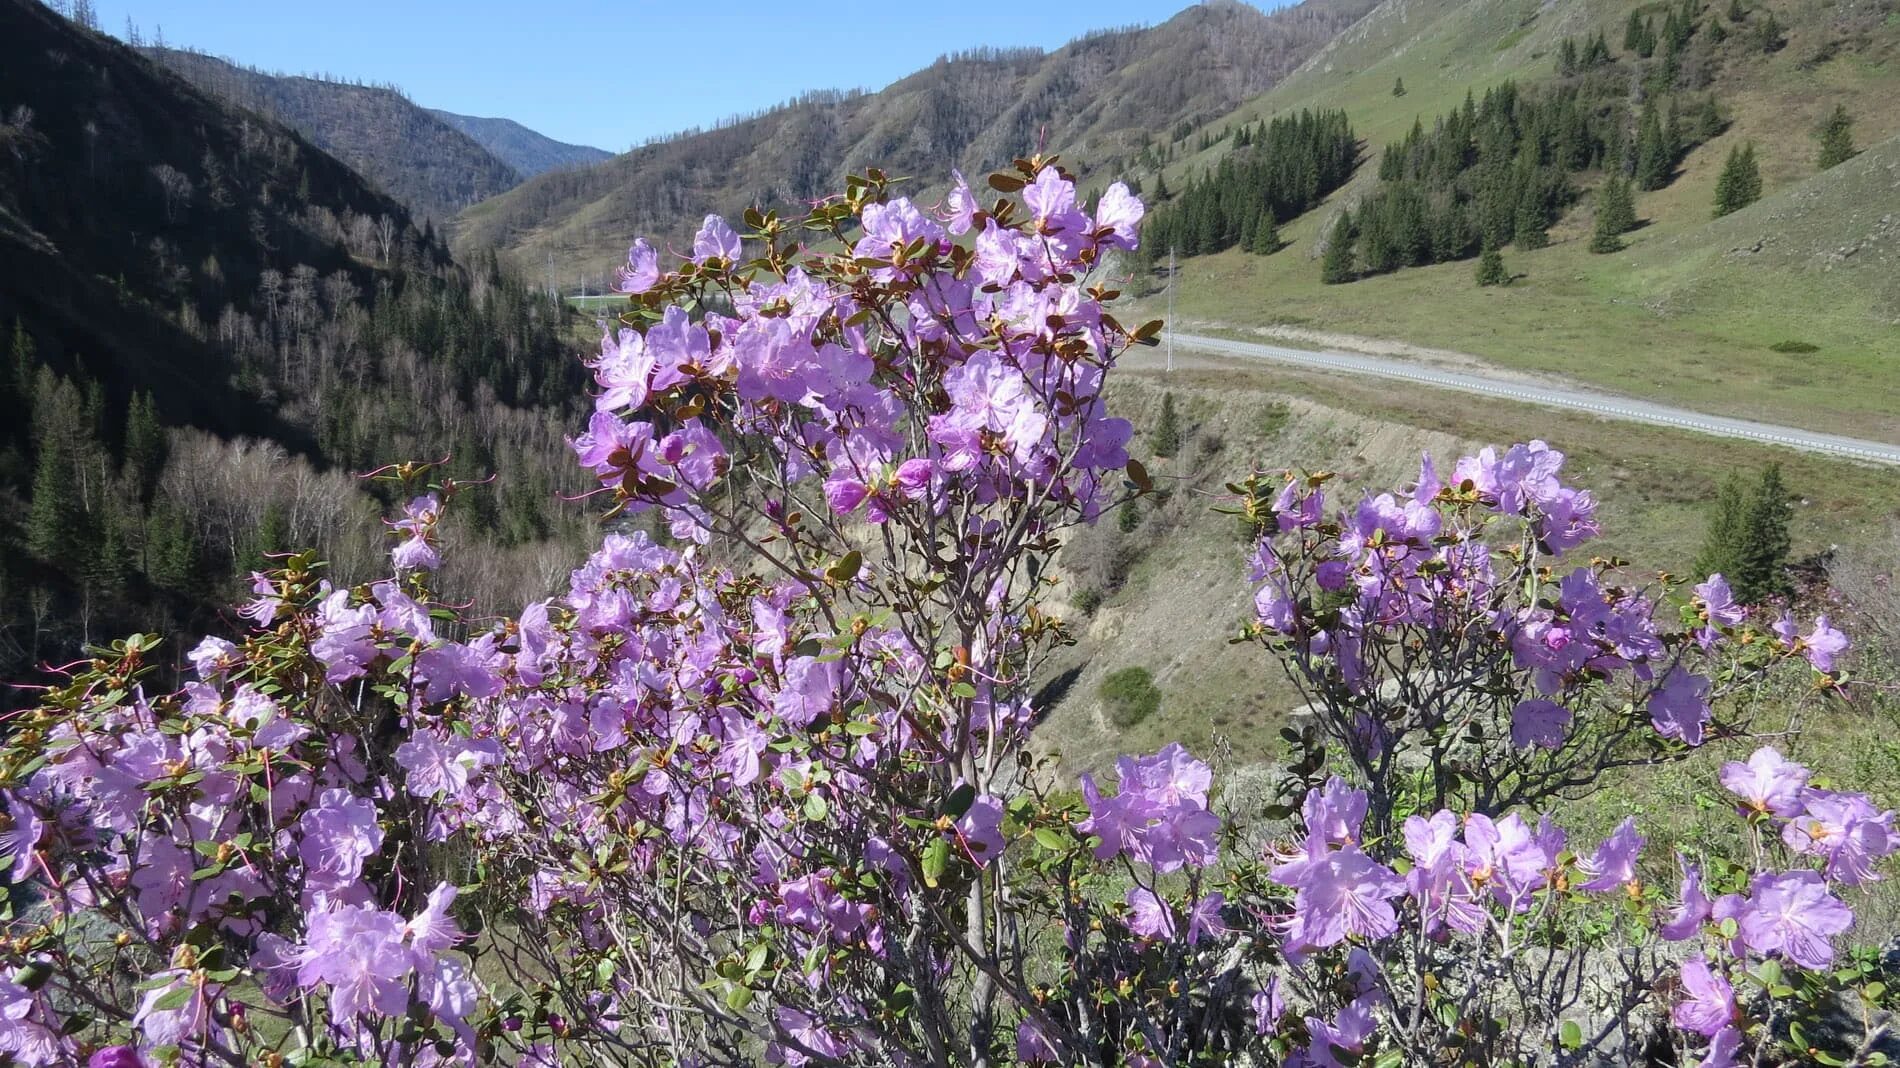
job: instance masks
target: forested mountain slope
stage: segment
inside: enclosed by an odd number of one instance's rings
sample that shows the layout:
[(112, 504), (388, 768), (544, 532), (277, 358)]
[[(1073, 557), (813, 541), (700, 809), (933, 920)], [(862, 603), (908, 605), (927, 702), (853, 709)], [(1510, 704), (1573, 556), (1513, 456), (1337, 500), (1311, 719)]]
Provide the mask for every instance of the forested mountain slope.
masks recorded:
[(469, 136), (524, 177), (530, 177), (554, 170), (585, 166), (611, 158), (612, 153), (591, 146), (570, 144), (552, 139), (510, 119), (467, 116), (437, 109), (429, 109), (430, 113)]
[(777, 109), (710, 130), (689, 132), (586, 169), (545, 174), (466, 212), (456, 232), (458, 248), (498, 247), (505, 257), (538, 271), (550, 255), (561, 279), (608, 268), (635, 234), (685, 237), (706, 211), (736, 213), (748, 206), (792, 204), (834, 188), (845, 173), (871, 166), (915, 178), (918, 190), (943, 184), (954, 166), (976, 174), (1044, 145), (1092, 171), (1113, 172), (1177, 129), (1188, 130), (1267, 89), (1372, 6), (1372, 0), (1313, 0), (1269, 14), (1233, 0), (1214, 0), (1152, 28), (1098, 31), (1048, 54), (1035, 50), (985, 51), (950, 56), (875, 93), (815, 93)]
[(571, 469), (561, 439), (585, 386), (569, 340), (576, 324), (563, 304), (502, 274), (490, 259), (463, 266), (395, 200), (285, 126), (217, 100), (112, 39), (72, 24), (33, 0), (0, 0), (0, 278), (0, 531), (0, 671), (21, 679), (27, 664), (72, 656), (79, 643), (136, 628), (202, 629), (204, 611), (238, 591), (234, 578), (272, 551), (317, 544), (342, 573), (363, 572), (382, 548), (375, 501), (350, 474), (394, 460), (453, 458), (456, 477), (478, 478), (505, 467), (507, 480), (469, 496), (464, 535), (494, 550), (470, 553), (463, 593), (493, 592), (519, 576), (502, 558), (559, 535), (580, 517), (554, 496)]
[(237, 105), (277, 119), (408, 205), (415, 214), (441, 223), (465, 207), (518, 185), (523, 174), (485, 147), (480, 140), (392, 88), (262, 72), (202, 53), (156, 47), (144, 51), (205, 91)]

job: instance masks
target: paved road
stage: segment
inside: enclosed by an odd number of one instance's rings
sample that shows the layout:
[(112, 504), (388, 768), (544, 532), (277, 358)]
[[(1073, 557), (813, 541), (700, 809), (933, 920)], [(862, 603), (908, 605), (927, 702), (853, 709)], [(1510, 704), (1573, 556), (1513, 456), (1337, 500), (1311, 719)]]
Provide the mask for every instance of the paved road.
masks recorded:
[(1436, 369), (1397, 359), (1327, 351), (1312, 351), (1267, 344), (1177, 333), (1173, 340), (1178, 347), (1222, 356), (1273, 361), (1327, 371), (1408, 381), (1436, 387), (1583, 412), (1609, 418), (1772, 444), (1865, 461), (1900, 465), (1900, 445), (1857, 439), (1721, 416), (1709, 415), (1626, 397), (1588, 391), (1558, 389), (1499, 378)]

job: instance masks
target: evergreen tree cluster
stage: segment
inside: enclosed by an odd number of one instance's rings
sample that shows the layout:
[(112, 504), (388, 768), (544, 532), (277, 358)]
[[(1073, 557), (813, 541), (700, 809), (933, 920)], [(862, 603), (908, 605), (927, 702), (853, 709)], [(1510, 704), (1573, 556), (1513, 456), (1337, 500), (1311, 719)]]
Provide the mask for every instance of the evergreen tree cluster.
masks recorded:
[(1215, 253), (1238, 245), (1247, 251), (1266, 254), (1279, 248), (1278, 225), (1310, 209), (1349, 178), (1357, 161), (1358, 142), (1343, 110), (1319, 112), (1304, 110), (1258, 125), (1243, 126), (1235, 136), (1236, 149), (1211, 172), (1190, 183), (1173, 200), (1155, 209), (1144, 226), (1143, 247), (1149, 257), (1173, 247), (1182, 255)]
[(1615, 62), (1605, 35), (1601, 30), (1595, 37), (1579, 39), (1566, 38), (1560, 45), (1558, 56), (1559, 73), (1567, 78), (1608, 66)]
[(1786, 569), (1791, 546), (1789, 526), (1793, 508), (1778, 465), (1772, 463), (1752, 479), (1739, 472), (1730, 476), (1719, 490), (1705, 540), (1693, 567), (1698, 577), (1721, 573), (1739, 602), (1753, 605), (1792, 592)]
[(1608, 164), (1622, 151), (1621, 96), (1611, 77), (1539, 92), (1527, 91), (1508, 81), (1438, 119), (1429, 130), (1419, 121), (1405, 138), (1386, 147), (1380, 165), (1381, 183), (1343, 228), (1336, 225), (1334, 239), (1351, 233), (1347, 246), (1331, 240), (1321, 272), (1331, 281), (1388, 272), (1402, 267), (1462, 260), (1490, 247), (1540, 248), (1547, 243), (1547, 228), (1574, 195), (1568, 175)]
[(1719, 218), (1751, 204), (1762, 195), (1763, 185), (1755, 155), (1754, 146), (1751, 142), (1743, 146), (1733, 148), (1717, 181), (1715, 193), (1714, 216)]
[(1828, 120), (1824, 123), (1817, 136), (1820, 143), (1817, 164), (1818, 170), (1826, 170), (1845, 162), (1858, 154), (1852, 133), (1853, 120), (1843, 105), (1837, 103)]

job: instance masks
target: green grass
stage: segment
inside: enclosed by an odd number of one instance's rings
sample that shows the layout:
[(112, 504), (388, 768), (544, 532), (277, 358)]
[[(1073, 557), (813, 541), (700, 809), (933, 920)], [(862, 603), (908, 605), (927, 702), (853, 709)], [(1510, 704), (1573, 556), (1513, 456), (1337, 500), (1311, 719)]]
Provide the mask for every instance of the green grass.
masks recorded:
[[(1704, 410), (1887, 440), (1900, 440), (1900, 368), (1894, 367), (1894, 324), (1900, 321), (1900, 233), (1881, 219), (1899, 217), (1900, 111), (1889, 104), (1900, 83), (1900, 33), (1878, 26), (1811, 69), (1803, 61), (1840, 39), (1835, 10), (1820, 0), (1778, 0), (1768, 5), (1791, 31), (1788, 47), (1771, 57), (1730, 55), (1711, 86), (1734, 117), (1732, 128), (1692, 153), (1671, 187), (1638, 196), (1638, 215), (1649, 224), (1627, 235), (1623, 253), (1590, 255), (1587, 198), (1552, 230), (1552, 246), (1532, 253), (1505, 250), (1507, 267), (1524, 276), (1505, 288), (1478, 288), (1469, 261), (1408, 270), (1339, 286), (1322, 286), (1312, 249), (1337, 212), (1373, 187), (1382, 146), (1508, 77), (1529, 83), (1553, 77), (1557, 43), (1604, 29), (1618, 55), (1628, 0), (1423, 0), (1402, 10), (1381, 9), (1281, 85), (1211, 128), (1308, 107), (1344, 107), (1367, 144), (1362, 172), (1327, 204), (1282, 228), (1289, 246), (1269, 258), (1233, 252), (1184, 260), (1176, 297), (1178, 320), (1204, 327), (1286, 324), (1472, 353), (1502, 366), (1563, 375), (1595, 386)], [(1760, 203), (1719, 221), (1709, 218), (1716, 175), (1731, 146), (1755, 142), (1769, 193)], [(1838, 101), (1854, 115), (1862, 156), (1817, 177), (1812, 131)], [(1225, 143), (1172, 165), (1167, 184), (1178, 189), (1227, 150)], [(1815, 346), (1813, 352), (1776, 351), (1790, 337)], [(1389, 89), (1399, 76), (1409, 92), (1395, 99)]]

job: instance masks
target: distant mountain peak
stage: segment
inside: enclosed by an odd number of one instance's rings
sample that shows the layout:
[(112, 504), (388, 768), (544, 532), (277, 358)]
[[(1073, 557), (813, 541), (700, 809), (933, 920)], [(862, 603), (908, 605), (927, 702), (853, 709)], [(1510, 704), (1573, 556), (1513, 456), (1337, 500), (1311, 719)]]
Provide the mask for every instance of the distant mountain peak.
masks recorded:
[(515, 121), (506, 118), (469, 116), (438, 109), (428, 109), (433, 115), (464, 133), (527, 178), (550, 171), (586, 166), (611, 158), (613, 153), (592, 146), (571, 144), (550, 138)]

